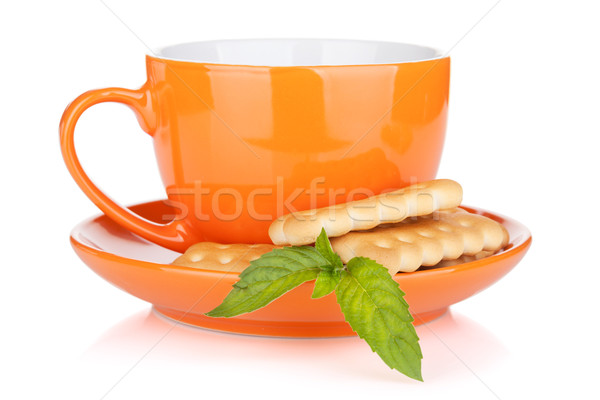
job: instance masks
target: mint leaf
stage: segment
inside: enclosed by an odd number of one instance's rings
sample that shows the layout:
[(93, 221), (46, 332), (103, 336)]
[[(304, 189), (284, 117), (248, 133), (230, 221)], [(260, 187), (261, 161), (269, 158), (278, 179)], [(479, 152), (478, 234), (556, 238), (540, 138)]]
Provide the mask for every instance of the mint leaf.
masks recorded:
[(240, 280), (234, 284), (233, 288), (221, 305), (204, 315), (212, 317), (231, 317), (260, 309), (304, 282), (316, 279), (311, 298), (320, 298), (335, 291), (337, 299), (346, 320), (357, 334), (368, 343), (372, 350), (377, 353), (389, 367), (397, 370), (414, 379), (422, 381), (421, 370), (421, 361), (423, 357), (409, 311), (403, 293), (384, 267), (372, 260), (362, 257), (354, 257), (345, 267), (339, 256), (334, 252), (323, 228), (313, 247), (305, 246), (276, 249), (251, 262), (249, 267), (240, 274)]
[(314, 299), (323, 297), (329, 294), (334, 291), (340, 281), (341, 277), (341, 270), (336, 270), (324, 269), (319, 272), (316, 280), (312, 295), (311, 297)]
[(324, 258), (328, 260), (329, 265), (322, 267), (325, 269), (336, 269), (340, 270), (344, 268), (343, 262), (342, 261), (338, 254), (333, 251), (331, 245), (324, 228), (322, 228), (321, 232), (317, 238), (315, 244), (315, 248)]
[(315, 248), (308, 246), (288, 247), (274, 250), (263, 255), (258, 259), (251, 262), (249, 267), (240, 274), (240, 280), (234, 284), (233, 288), (221, 304), (205, 315), (213, 317), (230, 317), (254, 311), (267, 305), (290, 290), (305, 282), (317, 278), (322, 264), (327, 266), (328, 262)]
[(355, 257), (348, 262), (347, 268), (341, 272), (341, 280), (336, 289), (337, 300), (347, 321), (355, 332), (370, 345), (371, 349), (378, 354), (389, 367), (397, 370), (414, 379), (422, 381), (421, 370), (422, 353), (418, 341), (418, 337), (412, 323), (413, 319), (408, 310), (408, 305), (403, 298), (404, 294), (390, 275), (386, 268), (372, 260), (362, 257)]
[(315, 243), (315, 248), (330, 264), (321, 266), (321, 270), (315, 282), (315, 286), (311, 297), (315, 299), (326, 296), (327, 295), (334, 291), (341, 279), (341, 271), (344, 267), (343, 263), (338, 254), (333, 251), (331, 245), (324, 228), (323, 227)]

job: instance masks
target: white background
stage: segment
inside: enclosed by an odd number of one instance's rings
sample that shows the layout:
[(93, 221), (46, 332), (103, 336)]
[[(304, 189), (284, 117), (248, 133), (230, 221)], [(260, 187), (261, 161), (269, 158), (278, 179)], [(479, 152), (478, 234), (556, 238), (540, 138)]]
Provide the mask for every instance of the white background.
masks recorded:
[[(398, 398), (494, 399), (549, 398), (598, 398), (599, 330), (597, 326), (599, 271), (598, 201), (600, 77), (598, 12), (593, 1), (400, 1), (274, 1), (168, 2), (107, 0), (106, 5), (99, 1), (3, 2), (0, 11), (1, 208), (0, 299), (0, 398), (120, 399), (149, 398), (274, 398), (394, 396)], [(493, 287), (451, 308), (452, 314), (418, 329), (425, 358), (422, 366), (425, 383), (413, 382), (390, 370), (359, 339), (299, 340), (267, 339), (215, 333), (172, 325), (148, 312), (151, 306), (111, 286), (88, 269), (73, 253), (67, 240), (70, 229), (81, 220), (99, 212), (77, 188), (60, 159), (57, 124), (67, 103), (85, 90), (107, 86), (139, 87), (144, 81), (144, 55), (149, 47), (191, 40), (253, 37), (332, 37), (414, 42), (450, 50), (452, 61), (451, 100), (446, 147), (438, 176), (459, 180), (465, 189), (465, 203), (508, 215), (526, 224), (534, 234), (533, 247), (519, 266)], [(119, 105), (99, 105), (84, 115), (77, 128), (78, 151), (90, 176), (112, 196), (127, 204), (164, 197), (149, 137), (141, 131), (130, 111)]]

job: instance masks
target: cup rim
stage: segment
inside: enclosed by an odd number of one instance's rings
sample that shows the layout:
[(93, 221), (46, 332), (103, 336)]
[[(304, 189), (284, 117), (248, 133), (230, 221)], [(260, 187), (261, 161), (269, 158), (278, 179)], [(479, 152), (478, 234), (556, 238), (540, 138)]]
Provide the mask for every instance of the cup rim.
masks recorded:
[[(448, 56), (438, 49), (433, 47), (409, 43), (388, 41), (349, 39), (297, 38), (253, 38), (249, 39), (228, 39), (184, 42), (163, 46), (147, 52), (147, 57), (159, 60), (202, 64), (230, 66), (267, 67), (315, 67), (338, 66), (391, 65), (422, 62), (442, 59)], [(276, 60), (279, 55), (276, 50), (287, 50), (286, 54), (290, 57), (291, 52), (295, 51), (298, 58), (305, 57), (306, 61)], [(364, 52), (368, 50), (373, 57), (373, 52), (379, 51), (371, 60), (359, 62), (360, 55), (351, 51), (352, 46), (359, 48)], [(313, 50), (330, 51), (327, 55), (328, 59), (321, 62), (309, 62), (310, 56), (314, 57)], [(200, 55), (193, 57), (180, 56), (176, 53), (192, 52), (199, 49), (206, 51), (213, 51), (212, 55)], [(251, 49), (260, 50), (259, 46), (263, 46), (262, 54), (252, 54)], [(394, 54), (383, 54), (382, 52), (394, 50)], [(337, 55), (331, 55), (332, 51), (343, 51)], [(267, 57), (264, 62), (259, 61), (259, 57)], [(269, 53), (263, 50), (268, 47)], [(233, 54), (237, 51), (244, 54)]]

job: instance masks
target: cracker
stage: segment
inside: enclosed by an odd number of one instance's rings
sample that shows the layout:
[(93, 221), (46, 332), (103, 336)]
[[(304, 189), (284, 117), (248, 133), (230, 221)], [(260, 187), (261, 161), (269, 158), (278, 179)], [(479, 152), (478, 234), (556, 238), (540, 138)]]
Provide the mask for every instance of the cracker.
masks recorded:
[(275, 245), (304, 245), (314, 243), (323, 227), (329, 237), (338, 237), (353, 231), (371, 229), (383, 223), (396, 223), (404, 220), (409, 217), (427, 215), (437, 210), (458, 207), (462, 200), (462, 188), (456, 181), (441, 179), (416, 184), (402, 189), (355, 201), (317, 209), (302, 211), (285, 215), (275, 220), (269, 228), (269, 236)]
[(456, 259), (463, 255), (472, 256), (483, 251), (496, 251), (507, 245), (509, 237), (507, 231), (501, 224), (484, 216), (469, 213), (461, 209), (451, 209), (393, 224), (386, 224), (364, 232), (352, 232), (331, 240), (333, 250), (337, 252), (345, 263), (357, 255), (371, 258), (386, 267), (391, 274), (414, 271), (421, 266), (433, 266), (444, 260)]
[(489, 251), (483, 250), (473, 255), (463, 255), (456, 259), (443, 260), (435, 265), (431, 266), (421, 266), (420, 269), (433, 269), (446, 267), (458, 265), (463, 264), (469, 262), (476, 261), (490, 256), (498, 252), (496, 251)]
[(216, 271), (235, 272), (239, 273), (249, 266), (250, 262), (257, 259), (262, 255), (269, 252), (278, 247), (270, 244), (222, 244), (211, 242), (200, 242), (189, 247), (187, 251), (171, 264), (176, 265)]

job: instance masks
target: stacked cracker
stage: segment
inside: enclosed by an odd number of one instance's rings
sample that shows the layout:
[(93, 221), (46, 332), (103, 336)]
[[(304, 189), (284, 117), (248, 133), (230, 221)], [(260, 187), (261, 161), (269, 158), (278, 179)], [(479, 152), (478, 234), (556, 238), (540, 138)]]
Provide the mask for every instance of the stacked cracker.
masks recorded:
[(385, 266), (391, 274), (414, 271), (421, 267), (433, 266), (443, 262), (449, 263), (462, 257), (478, 258), (493, 254), (508, 244), (508, 233), (502, 225), (484, 216), (469, 213), (458, 207), (462, 200), (462, 187), (454, 181), (442, 179), (425, 182), (365, 199), (312, 210), (303, 211), (282, 216), (273, 222), (269, 230), (269, 236), (275, 245), (221, 245), (213, 243), (200, 243), (191, 247), (185, 254), (175, 260), (174, 264), (190, 266), (206, 269), (241, 271), (253, 260), (281, 245), (308, 245), (314, 243), (323, 228), (331, 239), (333, 250), (338, 253), (345, 264), (355, 256), (368, 257)]

